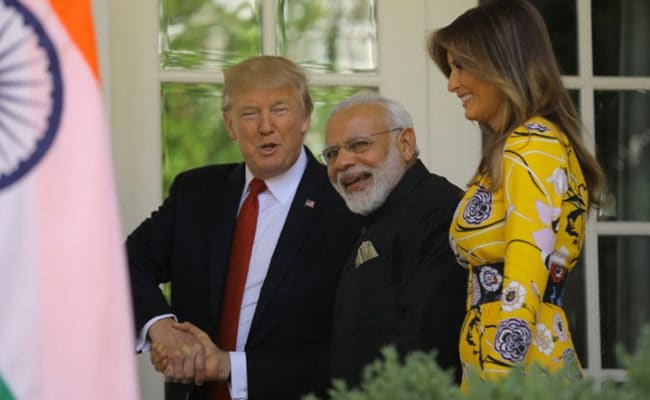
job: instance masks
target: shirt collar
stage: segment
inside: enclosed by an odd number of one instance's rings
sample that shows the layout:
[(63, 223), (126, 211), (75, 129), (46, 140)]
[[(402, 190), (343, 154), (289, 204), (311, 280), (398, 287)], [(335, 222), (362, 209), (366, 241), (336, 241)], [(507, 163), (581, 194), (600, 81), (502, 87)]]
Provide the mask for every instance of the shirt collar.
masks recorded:
[[(288, 170), (277, 176), (265, 180), (266, 185), (268, 190), (278, 202), (283, 204), (292, 201), (294, 195), (297, 189), (299, 183), (306, 168), (307, 162), (307, 155), (303, 146), (297, 160)], [(247, 165), (246, 167), (245, 176), (245, 193), (248, 192), (249, 185), (253, 178), (252, 174)]]

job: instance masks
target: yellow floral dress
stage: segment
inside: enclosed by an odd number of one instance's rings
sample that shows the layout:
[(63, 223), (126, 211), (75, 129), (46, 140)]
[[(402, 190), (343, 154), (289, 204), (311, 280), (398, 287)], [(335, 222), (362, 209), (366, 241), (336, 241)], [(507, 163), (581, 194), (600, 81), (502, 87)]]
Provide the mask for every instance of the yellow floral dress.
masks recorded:
[(521, 363), (527, 366), (537, 363), (548, 371), (556, 371), (566, 365), (570, 378), (579, 378), (582, 374), (569, 331), (565, 314), (561, 307), (563, 283), (567, 273), (574, 268), (583, 244), (588, 205), (588, 194), (580, 166), (566, 135), (545, 118), (536, 117), (514, 130), (506, 141), (503, 158), (503, 185), (494, 192), (487, 191), (489, 180), (485, 175), (470, 187), (458, 207), (450, 229), (451, 244), (460, 263), (469, 270), (467, 312), (461, 332), (459, 347), (463, 370), (463, 387), (467, 388), (466, 373), (471, 365), (485, 378), (492, 378)]

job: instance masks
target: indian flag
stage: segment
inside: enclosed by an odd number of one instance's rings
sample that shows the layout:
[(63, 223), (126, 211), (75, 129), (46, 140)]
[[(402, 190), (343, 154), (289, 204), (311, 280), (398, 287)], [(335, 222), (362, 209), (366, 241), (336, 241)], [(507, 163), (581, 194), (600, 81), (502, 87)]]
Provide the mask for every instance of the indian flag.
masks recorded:
[(136, 399), (137, 387), (130, 299), (126, 266), (120, 230), (108, 132), (102, 103), (89, 0), (0, 0), (0, 399)]

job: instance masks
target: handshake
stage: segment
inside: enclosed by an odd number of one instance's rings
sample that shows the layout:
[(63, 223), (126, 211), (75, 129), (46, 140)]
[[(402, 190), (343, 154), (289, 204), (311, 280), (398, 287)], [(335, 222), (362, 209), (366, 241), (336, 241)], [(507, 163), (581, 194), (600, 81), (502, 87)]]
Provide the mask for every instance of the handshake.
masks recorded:
[(169, 317), (160, 320), (153, 324), (149, 331), (149, 336), (152, 342), (150, 353), (151, 361), (156, 370), (164, 374), (166, 380), (178, 383), (202, 385), (207, 381), (227, 381), (230, 376), (230, 358), (228, 352), (220, 350), (205, 332), (188, 322), (178, 323)]

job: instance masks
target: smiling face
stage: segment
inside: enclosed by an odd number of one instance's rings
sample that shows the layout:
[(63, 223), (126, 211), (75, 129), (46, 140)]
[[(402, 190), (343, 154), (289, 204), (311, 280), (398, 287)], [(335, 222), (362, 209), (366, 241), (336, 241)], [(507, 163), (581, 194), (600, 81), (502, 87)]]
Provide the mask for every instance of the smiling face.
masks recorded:
[(477, 77), (469, 71), (463, 69), (462, 65), (455, 61), (453, 55), (448, 54), (447, 58), (450, 69), (450, 73), (448, 79), (448, 90), (459, 97), (465, 110), (465, 116), (467, 119), (483, 123), (489, 125), (495, 132), (499, 132), (503, 124), (503, 116), (505, 99), (505, 95), (495, 84)]
[(225, 124), (231, 138), (237, 141), (245, 162), (255, 177), (265, 179), (280, 175), (291, 167), (299, 156), (303, 142), (304, 136), (310, 125), (310, 117), (305, 117), (299, 102), (299, 98), (296, 90), (290, 87), (278, 88), (252, 88), (233, 98), (231, 108), (223, 114)]
[[(406, 171), (407, 165), (412, 162), (415, 152), (415, 136), (412, 128), (390, 131), (395, 126), (389, 126), (383, 117), (385, 110), (377, 104), (370, 103), (352, 106), (331, 116), (327, 124), (326, 133), (327, 146), (341, 146), (337, 156), (328, 166), (328, 173), (331, 183), (343, 198), (352, 212), (367, 215), (380, 207)], [(344, 144), (358, 138), (366, 140), (371, 143), (363, 152), (356, 153), (345, 148)]]

